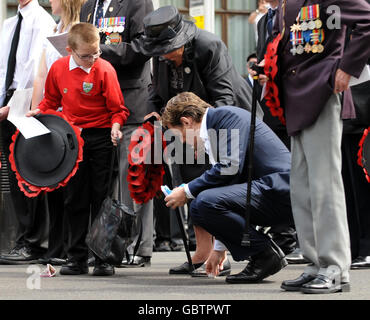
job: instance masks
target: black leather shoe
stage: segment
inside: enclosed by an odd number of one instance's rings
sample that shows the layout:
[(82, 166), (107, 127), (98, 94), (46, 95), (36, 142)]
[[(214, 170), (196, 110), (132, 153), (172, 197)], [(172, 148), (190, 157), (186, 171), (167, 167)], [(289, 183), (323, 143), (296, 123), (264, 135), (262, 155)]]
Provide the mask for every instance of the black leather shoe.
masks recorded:
[[(188, 262), (186, 262), (181, 265), (176, 267), (174, 267), (169, 269), (169, 274), (191, 274), (190, 267)], [(200, 262), (202, 263), (193, 263), (193, 266), (195, 270), (199, 268), (204, 265), (204, 262)]]
[(130, 254), (129, 260), (131, 261), (124, 260), (120, 266), (120, 267), (127, 268), (149, 267), (151, 266), (151, 257), (137, 256), (136, 255), (133, 259), (131, 255)]
[(288, 264), (284, 257), (284, 253), (274, 244), (273, 244), (260, 253), (251, 257), (251, 260), (243, 271), (239, 273), (234, 275), (230, 275), (226, 277), (226, 282), (233, 284), (256, 283), (260, 282), (267, 277), (276, 273), (286, 266)]
[(286, 261), (287, 259), (288, 264), (308, 264), (309, 262), (308, 260), (304, 258), (300, 249), (301, 248), (296, 248), (294, 251), (286, 256)]
[(93, 271), (93, 276), (111, 276), (115, 274), (115, 271), (113, 266), (107, 263), (99, 261), (99, 262), (95, 264)]
[(301, 291), (302, 286), (307, 283), (315, 279), (317, 277), (316, 276), (305, 273), (302, 273), (299, 277), (293, 280), (286, 280), (282, 282), (281, 288), (287, 291)]
[(54, 266), (62, 266), (62, 265), (67, 263), (66, 259), (56, 258), (50, 258), (42, 257), (38, 259), (37, 263), (45, 265), (50, 264)]
[(171, 251), (170, 242), (168, 241), (163, 241), (159, 243), (157, 244), (159, 245), (155, 246), (154, 251), (157, 252), (167, 252)]
[(60, 274), (63, 275), (76, 275), (87, 274), (89, 270), (88, 271), (88, 266), (87, 262), (82, 262), (70, 261), (65, 264), (62, 267), (60, 271)]
[(370, 256), (359, 256), (359, 257), (353, 260), (351, 265), (351, 269), (369, 269), (370, 267)]
[(328, 277), (324, 275), (318, 275), (315, 279), (303, 285), (302, 284), (301, 292), (305, 293), (318, 294), (326, 294), (338, 292), (349, 292), (350, 290), (350, 286), (349, 282), (343, 283), (335, 283), (335, 280)]
[(37, 253), (31, 250), (30, 248), (26, 247), (22, 247), (22, 248), (14, 250), (13, 250), (8, 254), (4, 254), (0, 256), (0, 264), (7, 265), (32, 264), (37, 263), (38, 259), (43, 255), (41, 253)]
[[(231, 271), (231, 265), (229, 260), (227, 258), (223, 265), (223, 270), (220, 270), (218, 276), (226, 276), (230, 275)], [(204, 269), (203, 268), (199, 268), (190, 273), (192, 277), (208, 277), (208, 275)]]

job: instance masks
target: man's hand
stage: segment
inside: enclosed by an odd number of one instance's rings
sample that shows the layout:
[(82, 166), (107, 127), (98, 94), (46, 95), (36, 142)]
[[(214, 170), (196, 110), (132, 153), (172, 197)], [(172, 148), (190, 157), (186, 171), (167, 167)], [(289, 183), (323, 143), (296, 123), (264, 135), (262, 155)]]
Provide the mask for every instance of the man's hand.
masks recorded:
[(170, 195), (165, 198), (166, 206), (175, 209), (180, 206), (184, 206), (186, 204), (187, 200), (185, 191), (184, 187), (178, 187), (174, 189), (173, 189)]
[(348, 89), (349, 87), (349, 82), (351, 77), (352, 76), (348, 74), (340, 69), (338, 69), (336, 73), (335, 82), (334, 93), (336, 93), (336, 94), (344, 91)]
[(11, 107), (7, 106), (3, 106), (5, 107), (0, 108), (0, 122), (6, 119), (7, 119), (8, 114), (9, 112), (9, 108)]
[(41, 112), (39, 108), (35, 108), (37, 109), (31, 110), (30, 111), (26, 113), (26, 117), (31, 117), (36, 115), (40, 113)]
[(220, 273), (218, 272), (223, 269), (223, 263), (226, 259), (225, 251), (217, 251), (213, 250), (211, 254), (207, 260), (206, 267), (206, 273), (212, 275), (216, 276)]
[(112, 127), (111, 134), (111, 139), (114, 146), (116, 146), (118, 145), (118, 141), (122, 140), (123, 135), (120, 129), (120, 124), (118, 123), (114, 123)]
[(149, 114), (144, 117), (144, 121), (148, 119), (153, 116), (155, 116), (158, 121), (160, 121), (161, 117), (160, 116), (157, 112), (153, 112)]

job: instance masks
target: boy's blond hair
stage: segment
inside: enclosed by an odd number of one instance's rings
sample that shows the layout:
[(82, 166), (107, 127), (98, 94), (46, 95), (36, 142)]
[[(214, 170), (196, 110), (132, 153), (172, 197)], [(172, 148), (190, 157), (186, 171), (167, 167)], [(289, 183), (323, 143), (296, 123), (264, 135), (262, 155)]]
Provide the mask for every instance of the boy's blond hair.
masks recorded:
[(73, 26), (70, 30), (68, 36), (68, 45), (72, 50), (76, 50), (78, 48), (78, 44), (82, 42), (92, 45), (101, 40), (100, 39), (99, 32), (97, 28), (93, 25), (89, 23), (78, 23)]
[(212, 106), (207, 103), (200, 98), (196, 95), (190, 92), (183, 92), (170, 99), (167, 104), (162, 114), (162, 122), (164, 126), (182, 126), (180, 119), (182, 117), (190, 117), (197, 122), (201, 122), (206, 109)]

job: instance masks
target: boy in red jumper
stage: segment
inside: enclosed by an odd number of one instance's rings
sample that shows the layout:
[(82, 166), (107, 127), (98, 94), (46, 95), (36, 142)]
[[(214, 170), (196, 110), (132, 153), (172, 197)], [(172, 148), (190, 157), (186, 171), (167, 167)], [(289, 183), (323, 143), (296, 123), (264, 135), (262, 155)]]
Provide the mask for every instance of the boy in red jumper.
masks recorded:
[[(93, 222), (108, 191), (108, 178), (113, 145), (117, 140), (122, 138), (121, 128), (126, 121), (129, 114), (128, 110), (124, 105), (124, 101), (118, 81), (116, 72), (109, 62), (99, 58), (101, 53), (99, 45), (100, 39), (98, 30), (92, 25), (87, 23), (81, 23), (72, 27), (69, 33), (67, 51), (71, 54), (56, 61), (52, 66), (47, 77), (45, 87), (45, 96), (36, 110), (29, 111), (27, 116), (31, 116), (48, 109), (56, 109), (60, 107), (70, 123), (81, 128), (81, 135), (84, 140), (83, 159), (76, 174), (65, 188), (65, 198), (64, 205), (70, 231), (70, 240), (67, 252), (69, 262), (61, 267), (60, 273), (64, 275), (75, 275), (88, 273), (88, 249), (85, 243), (85, 239), (88, 229), (90, 213)], [(95, 264), (93, 275), (114, 275), (114, 268), (95, 256)]]

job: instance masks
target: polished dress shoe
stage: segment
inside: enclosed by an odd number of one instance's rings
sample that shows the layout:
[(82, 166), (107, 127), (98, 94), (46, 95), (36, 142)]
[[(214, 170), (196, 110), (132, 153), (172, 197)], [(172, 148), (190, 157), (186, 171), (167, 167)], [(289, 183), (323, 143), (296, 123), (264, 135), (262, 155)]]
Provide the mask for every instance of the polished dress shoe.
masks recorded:
[(288, 264), (284, 257), (284, 254), (280, 248), (275, 244), (269, 246), (262, 252), (256, 255), (252, 256), (250, 261), (244, 270), (239, 273), (234, 275), (230, 275), (226, 277), (226, 283), (237, 284), (256, 283), (260, 282), (267, 277), (276, 273), (286, 266)]
[(100, 260), (101, 259), (96, 259), (95, 265), (93, 271), (93, 276), (111, 276), (115, 274), (115, 271), (113, 266)]
[(305, 264), (309, 263), (309, 261), (303, 257), (302, 252), (301, 252), (300, 248), (296, 248), (294, 251), (286, 256), (286, 261), (287, 259), (288, 264)]
[(185, 248), (183, 243), (172, 242), (170, 246), (172, 251), (176, 252), (185, 251)]
[[(181, 265), (176, 267), (173, 267), (169, 269), (169, 274), (181, 274), (179, 275), (187, 274), (187, 275), (191, 274), (190, 267), (188, 262), (186, 262)], [(204, 262), (200, 262), (202, 263), (193, 263), (194, 270), (198, 269), (199, 268), (204, 265)]]
[(37, 263), (40, 264), (45, 265), (50, 264), (54, 266), (61, 266), (67, 262), (66, 259), (58, 258), (52, 258), (42, 257), (38, 259)]
[(61, 275), (76, 275), (87, 274), (89, 270), (88, 271), (88, 266), (87, 262), (80, 262), (72, 261), (68, 261), (66, 264), (62, 265), (60, 272)]
[(129, 256), (129, 261), (125, 260), (123, 260), (123, 261), (119, 267), (128, 268), (148, 267), (152, 266), (151, 265), (151, 257), (137, 256), (132, 257), (132, 255)]
[(307, 283), (315, 279), (317, 277), (316, 276), (305, 273), (303, 273), (297, 278), (293, 280), (286, 280), (282, 282), (281, 288), (287, 291), (301, 291), (302, 286)]
[(369, 269), (370, 267), (370, 256), (360, 256), (358, 257), (352, 261), (351, 265), (351, 269)]
[(305, 293), (318, 294), (326, 294), (338, 292), (349, 292), (350, 290), (350, 286), (349, 282), (343, 283), (336, 283), (335, 280), (321, 274), (316, 276), (316, 278), (309, 282), (303, 285), (302, 284), (301, 292)]
[(14, 249), (8, 254), (4, 254), (0, 256), (0, 264), (7, 265), (32, 264), (37, 263), (38, 259), (43, 255), (41, 253), (37, 253), (31, 250), (30, 248), (26, 247), (21, 247), (23, 248), (18, 248)]
[[(223, 269), (219, 271), (218, 277), (219, 276), (226, 276), (230, 275), (231, 271), (231, 265), (229, 260), (227, 258), (226, 260), (223, 264)], [(190, 273), (191, 276), (194, 277), (208, 277), (208, 275), (204, 269), (204, 268), (198, 268)], [(204, 267), (204, 265), (202, 266)]]

